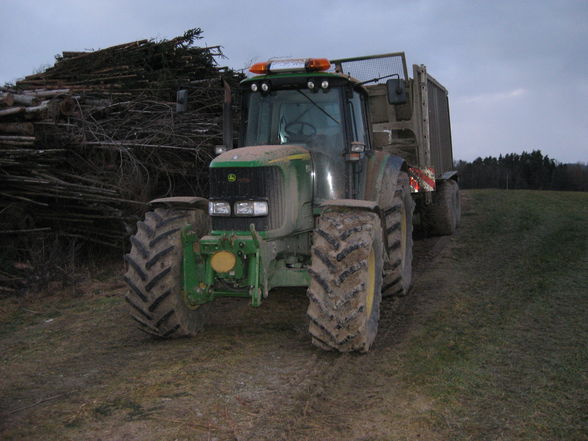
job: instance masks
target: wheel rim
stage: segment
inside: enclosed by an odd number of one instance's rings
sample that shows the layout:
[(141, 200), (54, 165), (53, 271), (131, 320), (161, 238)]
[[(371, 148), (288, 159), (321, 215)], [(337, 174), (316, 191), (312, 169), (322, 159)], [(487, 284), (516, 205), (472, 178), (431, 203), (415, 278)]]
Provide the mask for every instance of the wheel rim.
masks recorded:
[(375, 282), (376, 278), (375, 263), (375, 253), (373, 248), (371, 248), (370, 253), (368, 257), (368, 283), (367, 290), (366, 307), (368, 320), (371, 315), (373, 307), (374, 300), (375, 294)]
[(401, 250), (401, 267), (404, 271), (405, 264), (405, 260), (407, 245), (407, 219), (404, 201), (401, 205), (400, 216), (400, 232), (401, 236), (400, 240)]

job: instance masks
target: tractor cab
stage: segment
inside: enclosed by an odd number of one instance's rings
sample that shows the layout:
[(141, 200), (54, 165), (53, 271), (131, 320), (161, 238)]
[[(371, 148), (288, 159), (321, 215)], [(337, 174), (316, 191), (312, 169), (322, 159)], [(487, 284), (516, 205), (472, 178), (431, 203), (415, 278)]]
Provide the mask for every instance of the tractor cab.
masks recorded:
[(365, 90), (352, 78), (330, 71), (331, 63), (326, 59), (298, 59), (294, 60), (281, 60), (254, 64), (250, 70), (259, 75), (242, 81), (242, 123), (239, 143), (240, 147), (267, 145), (295, 145), (304, 147), (311, 154), (313, 167), (313, 187), (314, 199), (318, 201), (351, 198), (353, 191), (349, 176), (354, 172), (350, 162), (363, 160), (365, 150), (369, 150), (369, 136)]

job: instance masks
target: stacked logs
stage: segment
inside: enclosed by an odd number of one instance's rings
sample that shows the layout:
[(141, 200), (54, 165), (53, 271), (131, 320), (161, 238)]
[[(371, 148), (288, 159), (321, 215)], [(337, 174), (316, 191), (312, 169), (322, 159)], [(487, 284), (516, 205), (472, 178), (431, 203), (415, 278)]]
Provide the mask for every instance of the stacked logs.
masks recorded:
[[(145, 210), (147, 200), (170, 195), (207, 195), (207, 168), (214, 146), (222, 143), (223, 78), (234, 85), (240, 80), (240, 74), (218, 66), (216, 60), (223, 56), (219, 47), (207, 48), (195, 47), (194, 42), (200, 37), (201, 29), (194, 29), (177, 38), (161, 41), (143, 40), (91, 52), (63, 52), (54, 65), (44, 72), (26, 77), (15, 85), (0, 88), (0, 241), (17, 245), (4, 248), (15, 251), (16, 255), (8, 259), (0, 254), (0, 285), (15, 278), (2, 262), (27, 259), (22, 254), (24, 241), (28, 246), (53, 235), (103, 247), (125, 249), (128, 237)], [(181, 88), (188, 97), (187, 104), (177, 111), (176, 95)]]

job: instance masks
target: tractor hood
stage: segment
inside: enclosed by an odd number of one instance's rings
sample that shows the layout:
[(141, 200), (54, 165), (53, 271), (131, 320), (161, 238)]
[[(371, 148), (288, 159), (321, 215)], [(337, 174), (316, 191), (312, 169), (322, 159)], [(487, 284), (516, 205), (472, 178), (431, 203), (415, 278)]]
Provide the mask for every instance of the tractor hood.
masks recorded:
[(262, 145), (258, 146), (244, 147), (230, 150), (220, 155), (211, 162), (210, 168), (227, 167), (255, 167), (273, 165), (279, 165), (282, 163), (293, 160), (310, 160), (310, 154), (308, 150), (301, 146), (295, 145)]
[(269, 208), (268, 215), (250, 217), (234, 214), (233, 209), (229, 215), (219, 216), (212, 216), (213, 231), (220, 232), (232, 231), (249, 234), (251, 225), (266, 238), (278, 238), (312, 230), (314, 223), (312, 212), (312, 167), (311, 156), (308, 150), (298, 145), (262, 145), (234, 149), (220, 155), (211, 162), (209, 177), (210, 185), (209, 200), (227, 202), (232, 207), (240, 201), (266, 201)]

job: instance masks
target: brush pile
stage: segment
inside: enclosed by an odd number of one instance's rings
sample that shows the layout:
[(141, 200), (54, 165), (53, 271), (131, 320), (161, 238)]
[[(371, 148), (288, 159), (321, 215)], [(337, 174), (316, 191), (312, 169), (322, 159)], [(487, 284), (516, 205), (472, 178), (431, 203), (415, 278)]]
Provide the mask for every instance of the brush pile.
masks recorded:
[[(207, 195), (207, 168), (214, 145), (222, 144), (223, 79), (233, 85), (240, 79), (239, 74), (218, 66), (217, 60), (223, 56), (219, 47), (198, 47), (193, 44), (200, 37), (201, 29), (193, 29), (174, 39), (161, 41), (143, 40), (89, 52), (65, 52), (56, 58), (56, 64), (44, 72), (26, 77), (15, 85), (0, 88), (0, 240), (21, 248), (26, 241), (28, 247), (49, 234), (122, 250), (126, 247), (127, 239), (145, 210), (147, 200), (170, 195)], [(12, 279), (6, 265), (6, 256), (0, 255), (0, 285)], [(182, 105), (176, 98), (181, 89)]]

